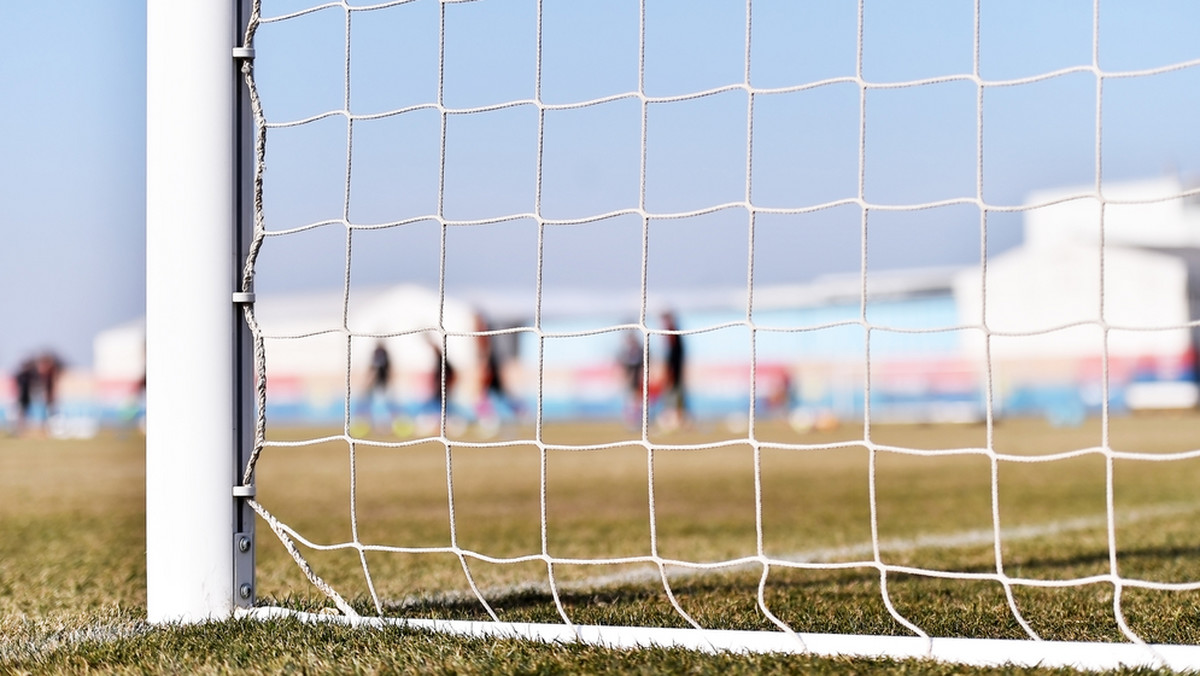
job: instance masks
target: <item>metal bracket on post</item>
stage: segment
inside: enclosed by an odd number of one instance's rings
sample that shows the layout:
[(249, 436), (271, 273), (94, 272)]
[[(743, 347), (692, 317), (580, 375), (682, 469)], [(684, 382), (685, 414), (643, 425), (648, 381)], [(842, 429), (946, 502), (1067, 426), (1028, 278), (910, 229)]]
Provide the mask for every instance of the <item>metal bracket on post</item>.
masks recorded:
[(255, 557), (253, 533), (238, 532), (234, 534), (234, 586), (235, 592), (234, 605), (245, 608), (252, 607), (255, 600), (254, 577)]
[[(239, 607), (248, 608), (253, 606), (255, 599), (255, 551), (254, 530), (250, 530), (234, 533), (234, 565), (233, 570), (234, 604)], [(232, 488), (232, 496), (237, 502), (239, 510), (246, 500), (254, 498), (256, 494), (255, 485), (239, 485)]]
[(255, 49), (248, 47), (234, 47), (232, 50), (232, 57), (237, 60), (246, 60), (253, 61), (255, 57)]

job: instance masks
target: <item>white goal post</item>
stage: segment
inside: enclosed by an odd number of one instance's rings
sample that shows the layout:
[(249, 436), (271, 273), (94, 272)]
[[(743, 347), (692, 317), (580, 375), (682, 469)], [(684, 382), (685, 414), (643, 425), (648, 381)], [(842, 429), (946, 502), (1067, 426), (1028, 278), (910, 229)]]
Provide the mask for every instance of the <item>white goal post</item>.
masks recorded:
[(146, 369), (147, 393), (147, 578), (149, 619), (154, 622), (189, 621), (228, 617), (235, 607), (253, 602), (253, 524), (235, 491), (253, 430), (251, 418), (249, 345), (237, 298), (250, 227), (249, 151), (244, 140), (252, 122), (240, 82), (240, 62), (233, 53), (248, 15), (248, 3), (201, 0), (165, 0), (147, 5), (147, 280)]
[[(1104, 669), (1121, 665), (1200, 669), (1200, 645), (1149, 643), (1130, 627), (1123, 593), (1200, 593), (1200, 582), (1129, 572), (1118, 555), (1118, 463), (1194, 462), (1200, 451), (1145, 452), (1116, 448), (1108, 430), (1118, 386), (1133, 400), (1186, 401), (1196, 388), (1173, 371), (1165, 389), (1139, 371), (1185, 369), (1197, 328), (1189, 290), (1145, 313), (1144, 297), (1200, 275), (1200, 237), (1187, 230), (1200, 190), (1173, 179), (1141, 193), (1105, 176), (1106, 108), (1118, 83), (1200, 70), (1198, 52), (1161, 64), (1104, 69), (1099, 48), (1102, 2), (1092, 4), (1089, 56), (1017, 75), (988, 76), (981, 67), (984, 0), (973, 2), (959, 70), (876, 80), (865, 69), (868, 0), (858, 1), (850, 72), (755, 84), (751, 56), (777, 78), (800, 53), (754, 51), (754, 14), (783, 6), (766, 0), (729, 0), (720, 7), (740, 13), (740, 73), (715, 84), (684, 81), (666, 93), (648, 86), (648, 13), (670, 0), (633, 0), (632, 86), (546, 99), (547, 0), (528, 0), (532, 83), (491, 100), (452, 99), (446, 73), (506, 59), (503, 54), (453, 63), (450, 13), (496, 0), (395, 0), (294, 3), (263, 17), (261, 0), (150, 0), (147, 9), (147, 594), (151, 623), (282, 616), (363, 626), (395, 624), (465, 635), (720, 651), (759, 651)], [(648, 550), (624, 555), (551, 551), (550, 458), (631, 450), (642, 460)], [(753, 545), (688, 557), (660, 547), (659, 483), (677, 457), (748, 448)], [(987, 171), (1021, 173), (1021, 161), (1003, 164), (1024, 119), (985, 116), (994, 96), (1079, 76), (1091, 103), (1071, 111), (1087, 124), (1070, 149), (1090, 158), (1078, 189), (1036, 192), (1023, 204), (984, 181)], [(769, 542), (766, 457), (816, 457), (842, 450), (862, 456), (860, 542), (835, 538), (788, 556)], [(456, 499), (469, 489), (456, 455), (530, 449), (539, 542), (531, 552), (494, 554), (463, 544)], [(983, 528), (881, 535), (887, 459), (976, 463)], [(880, 613), (906, 635), (843, 635), (795, 630), (767, 601), (768, 576), (851, 571), (878, 576)], [(457, 236), (508, 227), (527, 234), (531, 305), (523, 320), (493, 327), (449, 285)], [(436, 60), (410, 55), (428, 97), (357, 110), (351, 83), (372, 52), (351, 47), (369, 19), (411, 7), (432, 8)], [(337, 39), (335, 99), (275, 112), (257, 77), (259, 30), (331, 17)], [(367, 457), (400, 474), (397, 457), (442, 449), (434, 461), (448, 541), (392, 542), (363, 530)], [(345, 534), (310, 536), (260, 494), (258, 461), (329, 446), (346, 450), (330, 493), (346, 502)], [(547, 166), (580, 150), (556, 136), (567, 113), (590, 114), (606, 105), (633, 113), (576, 134), (624, 131), (637, 140), (621, 167), (633, 180), (573, 212), (555, 192), (568, 181)], [(656, 627), (576, 624), (563, 599), (571, 587), (555, 573), (569, 567), (640, 566), (671, 616)], [(290, 318), (263, 329), (271, 307), (254, 293), (259, 251), (332, 232), (336, 295), (292, 302), (327, 323)], [(941, 637), (897, 608), (898, 589), (909, 578), (991, 585), (1017, 640)], [(552, 296), (553, 252), (570, 251), (550, 235), (628, 220), (633, 304), (619, 304), (612, 293)], [(1014, 499), (1001, 493), (1001, 473), (1080, 459), (1101, 464), (1097, 522), (1072, 512), (1045, 527), (1005, 521)], [(458, 430), (460, 397), (483, 400), (487, 391), (462, 391), (488, 361), (475, 346), (504, 339), (520, 345), (529, 410), (515, 437), (496, 440), (481, 414), (474, 437)], [(791, 259), (770, 256), (772, 219), (851, 214), (853, 276), (789, 278)], [(1044, 640), (1022, 613), (1018, 594), (1066, 587), (1108, 590), (1115, 643)], [(754, 604), (759, 631), (710, 629), (678, 599), (675, 579), (762, 571)], [(971, 250), (960, 270), (891, 275), (893, 248), (936, 249), (947, 230), (930, 229), (928, 245), (902, 244), (921, 231), (907, 217), (962, 208)], [(738, 288), (718, 309), (661, 283), (661, 250), (737, 258)], [(538, 568), (554, 622), (503, 622), (471, 567)], [(998, 421), (1042, 406), (1056, 428), (1099, 418), (1097, 441), (1034, 457), (995, 442)], [(1028, 574), (1007, 560), (1010, 538), (1050, 538), (1074, 528), (1108, 558), (1097, 572), (1071, 559), (1062, 579)], [(271, 540), (315, 587), (325, 612), (256, 606), (255, 551)], [(354, 258), (378, 253), (370, 243), (427, 226), (429, 248), (404, 249), (403, 268), (432, 270), (425, 289), (363, 290)], [(453, 558), (460, 590), (396, 600), (380, 578), (395, 559)], [(722, 430), (719, 440), (672, 437), (687, 420), (681, 388), (677, 416), (655, 397), (671, 366), (659, 355), (686, 340), (697, 428)], [(279, 194), (265, 184), (271, 138), (299, 139), (322, 123), (335, 128), (336, 150), (286, 156), (282, 163), (312, 170)], [(928, 424), (972, 422), (971, 440), (950, 448), (910, 447), (875, 436), (879, 424), (896, 420)], [(480, 164), (495, 174), (529, 178), (526, 203), (473, 166), (452, 173), (462, 147), (516, 146), (529, 165)], [(570, 416), (615, 417), (629, 436), (598, 441), (551, 438), (545, 431)], [(268, 416), (302, 407), (336, 432), (295, 440), (267, 437)], [(931, 166), (903, 124), (919, 125), (926, 145), (954, 133), (970, 149), (958, 167)], [(429, 598), (479, 606), (464, 614), (484, 621), (388, 615), (389, 607), (420, 607)], [(951, 126), (904, 96), (942, 86), (966, 113)], [(949, 571), (906, 555), (951, 541), (979, 556)], [(823, 133), (850, 140), (853, 155), (841, 169), (805, 165), (824, 158)], [(1027, 247), (1001, 257), (988, 239), (1022, 216)], [(701, 248), (678, 222), (709, 229), (719, 217), (734, 223), (733, 235)], [(380, 385), (361, 386), (371, 345), (393, 350)], [(1146, 241), (1138, 215), (1147, 207), (1181, 227)], [(1198, 508), (1174, 503), (1137, 511), (1137, 518), (1189, 518)], [(356, 206), (368, 190), (392, 190), (407, 179), (416, 194)], [(631, 370), (614, 377), (616, 341), (635, 336)], [(914, 163), (881, 171), (867, 138)], [(577, 313), (556, 324), (548, 307), (603, 305), (600, 320)], [(406, 372), (412, 401), (392, 402), (387, 369)], [(901, 194), (922, 171), (953, 190)], [(322, 191), (337, 195), (331, 212), (303, 213), (307, 198)], [(495, 197), (494, 210), (473, 212), (462, 196), (477, 190)], [(819, 128), (801, 141), (772, 125), (786, 119)], [(919, 342), (927, 350), (956, 350), (951, 358), (911, 359), (903, 350)], [(837, 418), (853, 430), (846, 438), (811, 441)], [(1070, 369), (1083, 394), (1039, 381)], [(380, 390), (390, 426), (380, 434), (371, 425)], [(498, 132), (479, 129), (507, 113), (528, 118)], [(1143, 285), (1114, 292), (1111, 279), (1127, 272)], [(1086, 311), (1058, 317), (1058, 292)], [(759, 436), (771, 412), (788, 436)], [(279, 537), (256, 544), (254, 523), (259, 518)], [(343, 555), (352, 563), (330, 573), (315, 563)], [(663, 197), (663, 186), (691, 183), (697, 192)], [(728, 164), (733, 181), (692, 169)], [(684, 263), (676, 271), (685, 286), (703, 266)], [(412, 152), (401, 160), (375, 160), (393, 145)], [(843, 194), (826, 190), (825, 172), (839, 172)], [(821, 94), (850, 92), (818, 115)], [(679, 325), (665, 296), (694, 313)], [(787, 95), (812, 95), (814, 101), (769, 107)], [(625, 389), (605, 399), (596, 393), (619, 379)], [(584, 247), (575, 264), (609, 253)], [(691, 153), (711, 138), (722, 151)], [(688, 121), (672, 105), (697, 104)], [(580, 172), (585, 183), (612, 166)], [(373, 123), (396, 125), (372, 138)]]

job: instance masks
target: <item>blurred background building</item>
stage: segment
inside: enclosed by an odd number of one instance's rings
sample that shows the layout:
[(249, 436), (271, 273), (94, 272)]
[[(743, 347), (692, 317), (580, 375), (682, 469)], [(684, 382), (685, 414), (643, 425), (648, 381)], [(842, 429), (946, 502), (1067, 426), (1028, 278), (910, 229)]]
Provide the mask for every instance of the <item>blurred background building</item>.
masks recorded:
[[(664, 352), (659, 313), (673, 310), (685, 335), (689, 408), (697, 418), (723, 418), (748, 412), (753, 382), (758, 416), (825, 413), (843, 419), (862, 418), (869, 392), (872, 419), (907, 421), (970, 421), (984, 418), (989, 383), (995, 415), (1042, 415), (1059, 424), (1075, 424), (1100, 408), (1106, 390), (1111, 411), (1196, 406), (1198, 328), (1189, 324), (1200, 315), (1200, 199), (1171, 197), (1185, 191), (1178, 177), (1106, 185), (1101, 240), (1101, 209), (1090, 185), (1031, 194), (1023, 212), (1024, 245), (987, 258), (986, 266), (869, 272), (866, 293), (859, 273), (823, 277), (805, 284), (754, 287), (749, 314), (746, 289), (697, 289), (649, 301), (646, 310), (652, 383), (657, 380)], [(623, 309), (641, 303), (603, 290), (545, 290), (540, 333), (531, 329), (533, 318), (500, 288), (448, 297), (440, 318), (449, 333), (445, 352), (457, 378), (450, 397), (465, 410), (473, 410), (484, 389), (483, 372), (491, 349), (507, 388), (532, 411), (539, 369), (543, 380), (542, 412), (545, 418), (619, 418), (628, 395), (627, 380), (618, 357), (630, 328), (610, 329), (638, 322)], [(344, 306), (341, 292), (258, 297), (257, 317), (267, 338), (268, 416), (277, 423), (337, 424), (344, 417), (347, 387), (354, 402), (367, 397), (372, 350), (381, 343), (392, 357), (391, 399), (410, 410), (430, 397), (437, 356), (424, 329), (439, 325), (439, 296), (435, 290), (403, 285), (354, 293)], [(144, 325), (136, 322), (106, 329), (95, 338), (93, 370), (68, 370), (63, 379), (63, 413), (119, 425), (140, 405), (144, 355)], [(0, 399), (11, 412), (14, 394), (10, 379), (0, 380)], [(490, 341), (466, 335), (482, 328), (495, 332)], [(358, 337), (346, 340), (342, 319)]]

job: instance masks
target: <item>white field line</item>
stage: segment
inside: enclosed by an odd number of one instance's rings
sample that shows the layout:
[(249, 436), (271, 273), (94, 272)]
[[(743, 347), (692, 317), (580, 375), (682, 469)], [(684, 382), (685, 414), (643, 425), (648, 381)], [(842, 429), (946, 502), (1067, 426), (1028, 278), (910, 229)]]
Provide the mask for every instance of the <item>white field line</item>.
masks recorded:
[(19, 620), (13, 623), (0, 624), (4, 631), (0, 631), (0, 662), (16, 659), (36, 658), (41, 655), (47, 654), (62, 646), (92, 641), (101, 643), (140, 636), (152, 630), (152, 626), (141, 620), (102, 622), (97, 624), (70, 628), (57, 624), (27, 620)]
[[(1089, 643), (1050, 641), (970, 639), (909, 636), (858, 636), (784, 632), (601, 626), (436, 620), (341, 616), (333, 609), (320, 613), (299, 613), (285, 608), (259, 608), (237, 612), (237, 616), (266, 619), (285, 617), (307, 622), (332, 622), (358, 626), (403, 626), (472, 637), (515, 638), (553, 643), (583, 643), (621, 649), (655, 646), (676, 647), (707, 652), (760, 653), (804, 653), (826, 656), (903, 659), (924, 659), (990, 668), (1017, 666), (1065, 667), (1083, 671), (1108, 671), (1120, 668), (1169, 669), (1182, 672), (1200, 672), (1200, 647), (1185, 645), (1149, 645), (1137, 643)], [(989, 528), (880, 541), (880, 551), (905, 552), (928, 548), (972, 547), (991, 544), (996, 536)], [(1029, 540), (1106, 527), (1107, 518), (1093, 515), (1001, 530), (1001, 541)], [(873, 560), (875, 551), (870, 542), (846, 546), (817, 548), (774, 559), (800, 563), (818, 563)], [(599, 576), (558, 584), (560, 590), (590, 591), (611, 585), (658, 581), (659, 571), (650, 566), (624, 574)], [(1198, 512), (1200, 504), (1174, 504), (1123, 512), (1117, 520), (1121, 526)], [(546, 593), (545, 585), (528, 584), (481, 590), (483, 596), (493, 602), (505, 596), (531, 590)], [(472, 601), (474, 595), (458, 592), (399, 601), (400, 607), (442, 601)], [(675, 566), (668, 571), (669, 578), (684, 578), (711, 570)], [(753, 563), (723, 568), (727, 570), (755, 567)]]
[[(913, 538), (895, 538), (879, 540), (880, 552), (905, 553), (926, 549), (949, 549), (991, 545), (995, 535), (992, 529), (974, 529), (950, 533), (920, 535)], [(1000, 529), (1001, 541), (1023, 541), (1106, 527), (1107, 519), (1103, 514)], [(873, 560), (874, 549), (870, 541), (850, 545), (816, 548), (780, 555), (773, 555), (768, 558), (794, 563), (840, 563)], [(577, 592), (593, 591), (611, 586), (657, 582), (661, 579), (658, 570), (651, 564), (638, 564), (641, 569), (556, 583), (560, 591)], [(1117, 524), (1125, 526), (1145, 521), (1199, 512), (1200, 504), (1179, 503), (1154, 506), (1118, 513)], [(386, 601), (388, 607), (407, 608), (434, 603), (456, 603), (476, 600), (470, 591), (449, 591)], [(482, 595), (491, 602), (530, 592), (549, 593), (548, 583), (527, 582), (509, 586), (481, 588)], [(732, 565), (720, 568), (687, 568), (676, 565), (667, 568), (668, 579), (682, 579), (716, 571), (727, 572), (756, 568), (756, 563)]]
[(910, 659), (929, 660), (995, 669), (999, 667), (1064, 667), (1080, 671), (1110, 671), (1120, 668), (1168, 669), (1191, 673), (1200, 671), (1200, 647), (1187, 645), (1150, 645), (1131, 643), (1095, 643), (993, 639), (970, 639), (908, 636), (840, 635), (806, 633), (669, 628), (431, 620), (341, 616), (336, 614), (304, 613), (281, 608), (261, 607), (237, 612), (236, 616), (265, 620), (289, 618), (307, 623), (331, 623), (357, 627), (397, 626), (476, 638), (525, 640), (556, 644), (582, 643), (620, 650), (656, 647), (680, 648), (706, 653), (772, 653), (902, 660)]
[[(146, 622), (116, 620), (83, 627), (49, 627), (33, 621), (3, 624), (5, 631), (0, 633), (0, 660), (44, 655), (60, 646), (92, 640), (102, 642), (139, 636), (154, 629)], [(880, 551), (900, 553), (929, 548), (951, 548), (987, 545), (993, 541), (993, 532), (987, 528), (950, 533), (880, 541)], [(1090, 516), (1000, 530), (1002, 540), (1014, 541), (1027, 540), (1104, 527), (1107, 522), (1104, 516)], [(771, 558), (800, 563), (821, 563), (871, 559), (874, 547), (868, 542), (845, 546), (816, 548)], [(596, 576), (580, 580), (562, 582), (557, 585), (562, 591), (588, 591), (621, 584), (657, 582), (660, 574), (650, 566), (644, 564), (643, 569), (620, 574)], [(1118, 523), (1124, 525), (1200, 511), (1200, 504), (1169, 504), (1121, 513)], [(472, 601), (475, 595), (465, 592), (446, 592), (388, 602), (389, 607), (408, 607), (430, 603)], [(524, 583), (505, 587), (488, 588), (480, 591), (491, 601), (531, 591), (547, 593), (547, 584)], [(681, 579), (711, 571), (673, 567), (667, 572), (670, 579)], [(919, 639), (895, 639), (911, 642), (919, 657), (926, 649)], [(749, 565), (727, 567), (721, 570), (748, 569)], [(814, 648), (813, 637), (805, 635), (810, 649)], [(842, 637), (824, 637), (824, 640), (841, 640)], [(877, 643), (881, 637), (871, 637), (871, 641)], [(954, 639), (937, 639), (952, 643)]]

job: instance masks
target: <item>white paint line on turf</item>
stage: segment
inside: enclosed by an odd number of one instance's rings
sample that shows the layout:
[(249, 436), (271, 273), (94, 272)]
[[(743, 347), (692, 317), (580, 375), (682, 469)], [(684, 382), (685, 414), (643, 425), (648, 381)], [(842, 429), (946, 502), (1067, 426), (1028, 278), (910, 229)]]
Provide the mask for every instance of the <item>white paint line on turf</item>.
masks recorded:
[[(946, 549), (990, 545), (995, 537), (992, 529), (974, 529), (951, 533), (922, 535), (912, 538), (892, 538), (879, 541), (880, 552), (903, 553), (926, 549)], [(1062, 534), (1104, 528), (1108, 525), (1106, 516), (1098, 515), (1000, 529), (1001, 541), (1025, 541)], [(776, 556), (772, 554), (771, 559), (795, 563), (824, 563), (870, 561), (875, 551), (870, 541), (851, 545), (817, 548)], [(660, 579), (659, 571), (650, 564), (641, 564), (641, 569), (557, 583), (560, 590), (574, 592), (594, 591), (612, 586), (653, 582)], [(1154, 506), (1118, 513), (1117, 525), (1125, 526), (1149, 520), (1200, 512), (1200, 504), (1183, 503)], [(474, 601), (474, 595), (464, 590), (409, 597), (386, 604), (403, 608), (433, 603)], [(548, 593), (548, 585), (544, 583), (523, 583), (517, 585), (481, 589), (481, 593), (491, 602), (530, 592)], [(758, 564), (735, 564), (715, 569), (710, 567), (702, 569), (673, 566), (668, 569), (669, 579), (681, 579), (714, 571), (729, 572), (754, 568)]]

